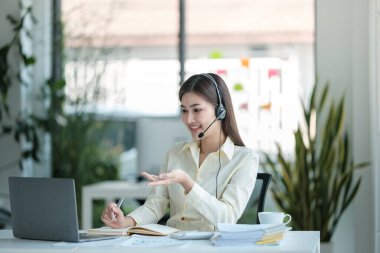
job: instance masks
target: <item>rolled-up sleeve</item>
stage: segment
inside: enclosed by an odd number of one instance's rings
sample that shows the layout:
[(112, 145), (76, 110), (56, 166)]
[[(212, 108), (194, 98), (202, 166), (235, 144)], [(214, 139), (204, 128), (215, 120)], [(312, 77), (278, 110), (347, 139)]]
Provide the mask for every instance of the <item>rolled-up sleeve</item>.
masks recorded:
[(169, 202), (167, 195), (167, 187), (163, 186), (152, 188), (152, 192), (143, 205), (139, 207), (127, 215), (132, 217), (136, 222), (136, 223), (141, 225), (144, 224), (157, 223), (164, 215)]

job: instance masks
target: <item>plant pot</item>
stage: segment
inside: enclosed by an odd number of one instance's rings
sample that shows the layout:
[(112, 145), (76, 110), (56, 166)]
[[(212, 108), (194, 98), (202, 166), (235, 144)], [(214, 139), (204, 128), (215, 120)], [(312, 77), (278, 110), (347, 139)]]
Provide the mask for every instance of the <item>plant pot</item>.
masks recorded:
[(330, 242), (321, 242), (320, 245), (320, 253), (332, 253), (334, 252), (333, 248), (333, 244), (330, 240)]

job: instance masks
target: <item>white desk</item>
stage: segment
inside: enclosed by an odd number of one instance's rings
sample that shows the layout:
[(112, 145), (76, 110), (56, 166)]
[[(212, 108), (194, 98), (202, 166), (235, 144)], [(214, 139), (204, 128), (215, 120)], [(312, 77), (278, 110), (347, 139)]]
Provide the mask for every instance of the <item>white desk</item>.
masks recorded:
[(93, 214), (92, 212), (93, 200), (98, 199), (105, 199), (107, 203), (113, 201), (117, 198), (120, 198), (124, 196), (127, 199), (146, 199), (151, 191), (150, 187), (146, 186), (146, 183), (135, 183), (123, 181), (107, 181), (82, 187), (82, 229), (87, 229), (92, 227), (92, 220)]
[(33, 253), (56, 252), (60, 253), (73, 252), (81, 252), (102, 253), (106, 251), (108, 253), (143, 253), (147, 252), (160, 253), (176, 253), (180, 251), (182, 253), (208, 253), (212, 252), (225, 253), (247, 252), (252, 253), (256, 252), (263, 253), (271, 253), (275, 252), (288, 253), (320, 253), (320, 236), (319, 231), (290, 231), (286, 233), (284, 239), (279, 246), (261, 246), (257, 245), (234, 247), (214, 247), (209, 240), (195, 240), (186, 245), (178, 247), (160, 247), (154, 248), (132, 247), (81, 247), (80, 244), (74, 246), (64, 247), (60, 247), (54, 246), (55, 242), (17, 239), (13, 237), (11, 230), (0, 230), (0, 253)]

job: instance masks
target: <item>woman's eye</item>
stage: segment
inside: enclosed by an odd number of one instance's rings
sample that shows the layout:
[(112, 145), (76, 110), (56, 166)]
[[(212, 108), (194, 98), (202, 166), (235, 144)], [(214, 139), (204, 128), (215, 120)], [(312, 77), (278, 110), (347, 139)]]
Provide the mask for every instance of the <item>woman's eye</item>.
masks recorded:
[(194, 112), (200, 112), (201, 110), (202, 109), (196, 108), (195, 107)]
[(185, 109), (181, 109), (181, 113), (183, 114), (187, 112), (187, 110)]

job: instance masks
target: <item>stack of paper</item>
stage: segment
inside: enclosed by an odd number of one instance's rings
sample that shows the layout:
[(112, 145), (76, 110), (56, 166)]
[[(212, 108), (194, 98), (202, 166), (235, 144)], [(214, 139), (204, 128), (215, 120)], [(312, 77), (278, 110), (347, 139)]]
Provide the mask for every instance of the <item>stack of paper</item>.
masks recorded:
[(228, 245), (258, 244), (262, 245), (277, 244), (283, 239), (285, 231), (292, 229), (289, 227), (287, 227), (283, 224), (276, 225), (268, 224), (257, 224), (253, 225), (249, 224), (231, 224), (219, 223), (218, 226), (219, 234), (212, 239), (213, 244), (217, 246)]

